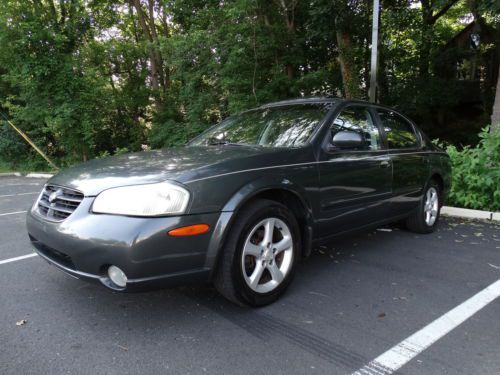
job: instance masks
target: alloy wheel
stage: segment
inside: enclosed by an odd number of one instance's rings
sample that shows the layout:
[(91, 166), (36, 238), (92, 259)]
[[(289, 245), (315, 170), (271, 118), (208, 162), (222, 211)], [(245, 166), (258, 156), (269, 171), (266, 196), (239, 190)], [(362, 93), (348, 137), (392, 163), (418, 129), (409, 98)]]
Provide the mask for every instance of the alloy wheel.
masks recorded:
[(439, 199), (437, 189), (431, 186), (426, 193), (426, 199), (424, 204), (424, 208), (425, 222), (428, 226), (433, 226), (437, 219), (439, 204)]
[(293, 259), (293, 240), (290, 228), (283, 220), (276, 218), (266, 218), (253, 227), (244, 244), (242, 255), (241, 264), (245, 281), (252, 290), (258, 293), (267, 293), (277, 288), (283, 281), (292, 267)]

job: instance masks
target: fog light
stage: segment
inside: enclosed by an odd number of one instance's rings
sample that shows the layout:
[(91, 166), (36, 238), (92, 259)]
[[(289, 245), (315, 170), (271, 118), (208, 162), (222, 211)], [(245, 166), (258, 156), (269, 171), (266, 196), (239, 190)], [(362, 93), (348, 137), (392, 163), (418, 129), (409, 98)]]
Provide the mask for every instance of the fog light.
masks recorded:
[(108, 275), (111, 281), (116, 285), (121, 288), (125, 287), (127, 282), (127, 278), (124, 272), (119, 268), (113, 265), (108, 268)]

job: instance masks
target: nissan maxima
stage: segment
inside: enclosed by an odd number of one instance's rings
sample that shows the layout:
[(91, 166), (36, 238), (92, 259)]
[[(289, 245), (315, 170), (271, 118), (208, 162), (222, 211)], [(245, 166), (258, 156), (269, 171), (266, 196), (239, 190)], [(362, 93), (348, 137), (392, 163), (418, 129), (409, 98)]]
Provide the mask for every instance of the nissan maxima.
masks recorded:
[(94, 160), (63, 170), (48, 181), (27, 216), (27, 228), (31, 242), (40, 256), (56, 267), (77, 278), (95, 282), (116, 291), (132, 291), (190, 283), (213, 283), (219, 292), (233, 302), (255, 306), (271, 303), (283, 294), (296, 272), (299, 260), (309, 255), (313, 246), (333, 240), (338, 235), (391, 222), (402, 222), (410, 230), (420, 233), (429, 233), (435, 230), (443, 201), (450, 186), (450, 164), (448, 156), (431, 142), (413, 122), (393, 109), (367, 102), (325, 98), (312, 98), (283, 101), (266, 105), (230, 117), (206, 131), (182, 147), (127, 154)]

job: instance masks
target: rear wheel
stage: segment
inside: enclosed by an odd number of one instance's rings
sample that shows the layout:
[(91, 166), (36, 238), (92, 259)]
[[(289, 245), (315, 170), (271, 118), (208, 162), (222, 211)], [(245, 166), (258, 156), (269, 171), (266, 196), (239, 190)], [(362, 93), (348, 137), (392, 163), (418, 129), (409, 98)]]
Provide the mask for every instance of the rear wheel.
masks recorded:
[(439, 219), (442, 202), (441, 201), (441, 190), (439, 184), (432, 180), (427, 185), (425, 191), (418, 208), (411, 216), (407, 218), (405, 223), (407, 228), (418, 233), (430, 233), (435, 231)]
[(214, 280), (215, 286), (222, 295), (234, 302), (260, 306), (273, 302), (281, 296), (291, 281), (300, 252), (300, 245), (298, 225), (292, 213), (283, 205), (278, 202), (258, 199), (248, 204), (238, 215), (224, 247)]

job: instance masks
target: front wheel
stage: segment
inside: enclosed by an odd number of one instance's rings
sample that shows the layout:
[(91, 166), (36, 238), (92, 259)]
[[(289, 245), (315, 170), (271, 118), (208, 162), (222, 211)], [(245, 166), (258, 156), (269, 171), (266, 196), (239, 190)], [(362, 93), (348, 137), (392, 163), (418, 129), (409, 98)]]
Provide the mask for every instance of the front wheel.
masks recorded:
[(275, 201), (263, 200), (257, 200), (250, 203), (239, 213), (232, 227), (222, 253), (215, 276), (214, 283), (219, 292), (230, 300), (239, 304), (245, 303), (254, 306), (261, 306), (273, 302), (281, 296), (291, 281), (300, 252), (300, 241), (298, 225), (294, 216), (285, 206)]
[(426, 187), (425, 192), (417, 209), (411, 216), (406, 219), (406, 225), (408, 229), (418, 233), (431, 233), (435, 231), (439, 219), (441, 206), (441, 190), (439, 185), (435, 181), (431, 180)]

